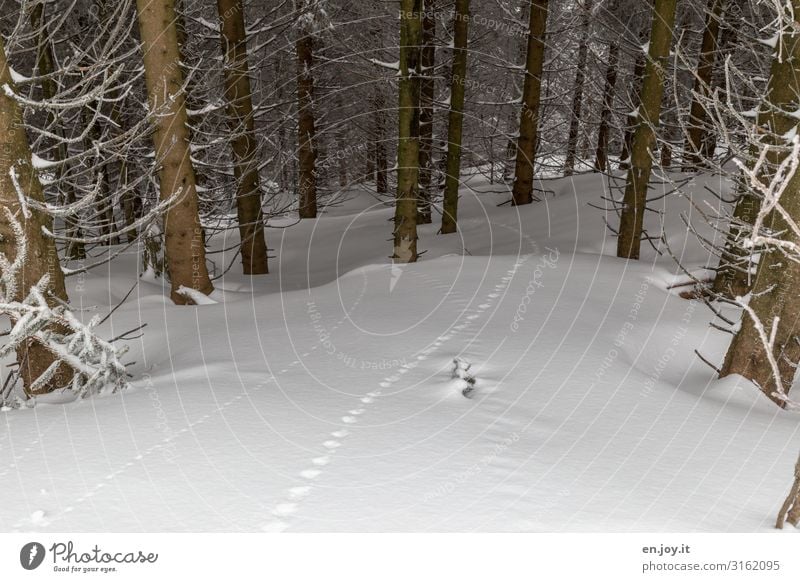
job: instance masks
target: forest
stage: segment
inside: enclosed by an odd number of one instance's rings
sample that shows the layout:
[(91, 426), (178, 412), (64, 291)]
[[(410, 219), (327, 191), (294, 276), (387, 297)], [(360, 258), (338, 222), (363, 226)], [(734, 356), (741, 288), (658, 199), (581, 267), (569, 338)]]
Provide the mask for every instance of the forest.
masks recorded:
[(0, 507), (2, 531), (770, 531), (800, 527), (799, 388), (794, 388), (800, 345), (800, 0), (0, 0), (0, 456), (0, 477), (13, 501)]

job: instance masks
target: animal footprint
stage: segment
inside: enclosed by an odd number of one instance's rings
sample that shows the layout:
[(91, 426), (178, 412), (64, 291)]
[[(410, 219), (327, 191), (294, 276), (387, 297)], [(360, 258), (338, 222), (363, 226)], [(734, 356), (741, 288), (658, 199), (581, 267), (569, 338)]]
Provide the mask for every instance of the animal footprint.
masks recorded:
[(272, 513), (279, 517), (285, 517), (291, 515), (297, 511), (297, 505), (293, 503), (281, 503), (276, 506)]
[(306, 479), (313, 480), (317, 478), (323, 472), (317, 469), (308, 469), (301, 471), (300, 475)]
[(298, 500), (308, 496), (312, 488), (308, 486), (296, 486), (289, 489), (289, 498), (294, 500)]

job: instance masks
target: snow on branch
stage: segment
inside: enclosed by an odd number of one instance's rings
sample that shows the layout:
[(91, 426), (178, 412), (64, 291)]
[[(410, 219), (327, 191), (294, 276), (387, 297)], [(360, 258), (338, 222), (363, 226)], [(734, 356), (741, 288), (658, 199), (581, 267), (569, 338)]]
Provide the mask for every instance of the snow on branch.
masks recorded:
[(125, 365), (119, 359), (128, 349), (117, 347), (102, 339), (94, 331), (101, 321), (98, 314), (86, 324), (78, 320), (65, 304), (51, 306), (46, 299), (49, 275), (45, 275), (29, 290), (24, 298), (19, 300), (18, 278), (24, 264), (28, 251), (23, 228), (10, 209), (4, 208), (6, 217), (17, 242), (17, 254), (12, 263), (5, 255), (0, 254), (0, 314), (10, 319), (11, 329), (6, 332), (4, 345), (0, 346), (0, 357), (4, 357), (34, 342), (44, 347), (55, 357), (53, 363), (27, 389), (35, 391), (49, 382), (63, 363), (74, 371), (69, 385), (61, 387), (79, 397), (83, 397), (108, 391), (115, 391), (127, 387), (127, 377)]

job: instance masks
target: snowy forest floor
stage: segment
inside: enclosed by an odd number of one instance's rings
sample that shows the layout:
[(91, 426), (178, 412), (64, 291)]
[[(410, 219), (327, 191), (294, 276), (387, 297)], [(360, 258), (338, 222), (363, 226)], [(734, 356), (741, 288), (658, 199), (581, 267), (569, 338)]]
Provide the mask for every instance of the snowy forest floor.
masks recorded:
[[(440, 237), (434, 224), (420, 229), (421, 262), (399, 268), (388, 261), (391, 209), (361, 191), (317, 220), (267, 232), (274, 258), (269, 276), (250, 280), (237, 274), (238, 262), (217, 284), (213, 305), (173, 307), (162, 281), (143, 281), (101, 330), (109, 338), (146, 322), (144, 338), (129, 343), (133, 388), (118, 394), (1, 413), (0, 476), (6, 501), (0, 508), (0, 530), (18, 531), (769, 531), (790, 485), (800, 418), (778, 409), (743, 380), (719, 381), (693, 351), (720, 363), (730, 337), (709, 327), (713, 315), (702, 303), (685, 300), (667, 287), (682, 278), (672, 258), (647, 247), (642, 261), (627, 263), (614, 257), (616, 242), (596, 206), (609, 187), (605, 179), (591, 175), (545, 182), (552, 194), (528, 207), (497, 206), (509, 196), (475, 176), (463, 191), (459, 234)], [(72, 305), (104, 314), (126, 294), (137, 278), (137, 255), (132, 252), (85, 276), (69, 279)], [(709, 260), (678, 216), (693, 210), (686, 198), (674, 195), (658, 202), (668, 211), (667, 240), (688, 269), (702, 270)], [(463, 397), (464, 380), (452, 380), (453, 359), (470, 361), (476, 382), (471, 398)], [(717, 203), (698, 182), (692, 186), (696, 202)], [(658, 232), (659, 215), (648, 215), (650, 231)], [(234, 258), (215, 254), (218, 267)]]

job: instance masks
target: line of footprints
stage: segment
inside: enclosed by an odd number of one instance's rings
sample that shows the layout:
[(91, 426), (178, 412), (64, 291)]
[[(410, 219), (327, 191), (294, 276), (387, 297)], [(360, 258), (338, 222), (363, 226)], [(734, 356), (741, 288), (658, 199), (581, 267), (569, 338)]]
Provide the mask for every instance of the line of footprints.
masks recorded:
[[(520, 258), (471, 314), (464, 317), (465, 321), (456, 325), (425, 349), (415, 354), (415, 361), (404, 365), (397, 370), (395, 374), (383, 378), (378, 384), (379, 388), (359, 398), (357, 405), (339, 418), (343, 425), (353, 427), (358, 424), (359, 420), (380, 397), (406, 374), (441, 348), (441, 346), (469, 328), (488, 310), (503, 293), (518, 270), (530, 259), (531, 254)], [(347, 428), (340, 428), (328, 434), (321, 446), (324, 453), (311, 459), (308, 467), (300, 472), (301, 484), (290, 487), (286, 492), (283, 500), (276, 504), (271, 511), (272, 518), (261, 527), (262, 531), (275, 533), (284, 531), (291, 526), (289, 519), (300, 511), (301, 502), (313, 492), (313, 482), (321, 476), (326, 468), (333, 460), (335, 454), (343, 445), (350, 432)]]

